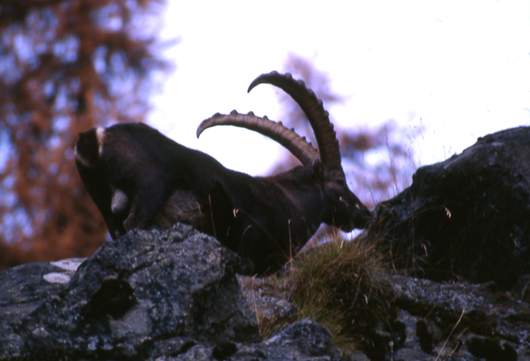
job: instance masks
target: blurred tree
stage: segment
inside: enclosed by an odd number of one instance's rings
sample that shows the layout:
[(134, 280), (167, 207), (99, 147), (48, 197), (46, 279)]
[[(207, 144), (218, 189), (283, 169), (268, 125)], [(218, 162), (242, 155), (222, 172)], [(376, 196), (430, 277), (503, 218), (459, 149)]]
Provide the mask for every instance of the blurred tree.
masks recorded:
[(148, 97), (153, 89), (155, 76), (168, 69), (167, 64), (157, 56), (160, 45), (154, 41), (157, 30), (155, 17), (163, 7), (163, 0), (43, 0), (35, 1), (3, 0), (0, 4), (0, 270), (23, 262), (89, 255), (107, 238), (107, 229), (99, 212), (83, 187), (75, 166), (73, 149), (79, 132), (97, 125), (123, 121), (142, 121), (148, 110)]
[[(345, 129), (339, 126), (330, 113), (330, 118), (334, 125), (340, 143), (343, 167), (349, 182), (350, 188), (369, 208), (373, 208), (375, 204), (396, 194), (411, 183), (411, 176), (416, 167), (413, 159), (413, 155), (406, 142), (417, 135), (421, 130), (408, 130), (398, 126), (395, 121), (389, 120), (384, 125), (375, 129), (349, 128)], [(294, 54), (290, 54), (285, 64), (285, 72), (290, 72), (295, 78), (304, 80), (306, 86), (314, 91), (318, 98), (322, 100), (326, 109), (345, 100), (339, 95), (330, 91), (328, 75), (317, 70), (310, 61)], [(285, 93), (280, 92), (280, 100), (284, 106), (287, 123), (296, 129), (297, 133), (305, 135), (315, 145), (314, 135), (301, 109)], [(285, 151), (285, 155), (271, 172), (277, 172), (291, 168), (300, 163), (289, 153)]]

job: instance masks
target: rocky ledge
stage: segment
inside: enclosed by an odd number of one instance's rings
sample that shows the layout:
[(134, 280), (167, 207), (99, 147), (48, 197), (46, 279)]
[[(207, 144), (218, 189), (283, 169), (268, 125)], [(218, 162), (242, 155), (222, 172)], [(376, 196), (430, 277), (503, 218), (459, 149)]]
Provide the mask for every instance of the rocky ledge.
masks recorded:
[(249, 306), (234, 272), (239, 262), (237, 255), (224, 247), (214, 238), (199, 233), (189, 226), (178, 224), (169, 230), (133, 231), (116, 241), (107, 242), (87, 260), (74, 259), (48, 263), (32, 263), (8, 269), (0, 274), (0, 356), (0, 360), (211, 360), (248, 360), (252, 359), (289, 360), (315, 359), (321, 356), (331, 360), (338, 358), (339, 352), (334, 348), (329, 331), (311, 320), (300, 320), (268, 340), (262, 342), (254, 312)]
[[(170, 230), (134, 231), (117, 241), (109, 241), (88, 259), (73, 259), (48, 263), (33, 263), (20, 266), (0, 272), (0, 360), (140, 360), (339, 360), (346, 356), (335, 348), (329, 331), (311, 319), (296, 320), (297, 309), (287, 300), (270, 296), (266, 290), (266, 279), (240, 283), (234, 272), (238, 265), (238, 257), (210, 236), (204, 235), (185, 225), (177, 224)], [(393, 317), (369, 332), (375, 338), (365, 341), (372, 344), (371, 350), (349, 353), (347, 358), (355, 360), (434, 360), (439, 356), (452, 360), (530, 360), (530, 308), (527, 302), (511, 297), (507, 292), (492, 291), (485, 285), (439, 283), (397, 275), (386, 275), (393, 296), (391, 305)], [(261, 339), (255, 311), (261, 318), (285, 318), (294, 322), (265, 341)], [(256, 285), (242, 289), (239, 283)]]

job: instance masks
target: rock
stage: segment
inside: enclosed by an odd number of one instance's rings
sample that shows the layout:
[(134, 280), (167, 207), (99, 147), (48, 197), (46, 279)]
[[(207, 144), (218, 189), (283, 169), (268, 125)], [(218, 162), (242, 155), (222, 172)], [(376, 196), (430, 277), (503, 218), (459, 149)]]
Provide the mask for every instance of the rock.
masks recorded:
[(81, 264), (76, 271), (64, 269), (66, 263), (42, 263), (22, 265), (0, 273), (0, 288), (8, 291), (0, 293), (0, 360), (81, 359), (153, 359), (162, 355), (183, 353), (197, 344), (212, 346), (237, 342), (257, 342), (260, 338), (255, 316), (247, 304), (234, 272), (238, 266), (239, 258), (213, 238), (199, 233), (188, 226), (178, 225), (168, 231), (133, 231), (116, 241), (108, 241), (93, 255)]
[(406, 328), (406, 338), (402, 344), (398, 345), (395, 355), (397, 359), (433, 360), (437, 358), (445, 359), (451, 356), (453, 360), (476, 360), (480, 359), (493, 360), (530, 360), (530, 304), (503, 294), (495, 295), (483, 285), (475, 285), (463, 283), (443, 284), (424, 279), (418, 279), (396, 275), (390, 275), (385, 278), (392, 284), (394, 296), (394, 304), (399, 310), (395, 323), (403, 323)]
[[(491, 291), (490, 285), (481, 285), (466, 283), (442, 283), (400, 275), (382, 274), (378, 278), (390, 287), (389, 319), (385, 318), (374, 324), (366, 324), (360, 333), (371, 336), (365, 340), (374, 345), (368, 348), (366, 344), (359, 344), (357, 350), (342, 350), (348, 359), (365, 361), (404, 360), (433, 361), (438, 359), (478, 361), (483, 360), (507, 360), (530, 361), (530, 304), (512, 293)], [(266, 304), (269, 299), (282, 299), (280, 290), (284, 287), (283, 280), (274, 288), (272, 279), (254, 279), (247, 277), (238, 277), (250, 302), (257, 305)], [(271, 306), (262, 308), (254, 306), (259, 312), (267, 313), (261, 320), (282, 318), (286, 309)], [(259, 354), (268, 355), (263, 349), (263, 345), (255, 344), (251, 350), (256, 359), (260, 359)], [(242, 351), (231, 356), (229, 360), (236, 360), (245, 355)], [(242, 349), (248, 350), (247, 345)]]
[[(0, 294), (0, 360), (145, 360), (252, 360), (265, 358), (269, 360), (340, 360), (340, 353), (334, 346), (328, 330), (309, 319), (296, 322), (266, 341), (261, 342), (256, 317), (235, 274), (239, 266), (239, 257), (212, 237), (199, 233), (189, 226), (178, 224), (169, 230), (133, 231), (116, 241), (108, 241), (89, 258), (27, 264), (0, 272), (0, 288), (5, 291)], [(272, 309), (279, 312), (284, 309), (291, 316), (286, 300), (276, 299), (283, 305)]]
[(391, 253), (393, 266), (411, 271), (417, 276), (439, 281), (461, 279), (479, 283), (495, 281), (500, 289), (508, 289), (522, 275), (530, 272), (530, 182), (530, 127), (520, 127), (489, 135), (478, 139), (477, 143), (462, 152), (443, 162), (419, 168), (413, 177), (412, 185), (390, 200), (381, 203), (377, 206), (368, 232), (369, 236), (379, 239), (383, 238), (382, 247)]
[(325, 360), (327, 361), (340, 360), (340, 352), (333, 346), (331, 335), (327, 329), (310, 319), (304, 319), (295, 323), (268, 340), (260, 343), (245, 345), (239, 348), (234, 344), (227, 344), (222, 347), (206, 347), (203, 345), (198, 345), (191, 348), (185, 353), (174, 357), (160, 357), (155, 361), (214, 361), (218, 360), (237, 361), (250, 361), (257, 360), (280, 361), (311, 361)]
[(298, 319), (298, 311), (292, 303), (284, 299), (285, 295), (287, 291), (286, 287), (280, 287), (274, 277), (264, 278), (258, 278), (238, 275), (238, 279), (245, 293), (249, 307), (255, 312), (262, 335), (266, 336), (271, 336), (271, 332), (286, 325), (291, 324)]
[[(361, 333), (371, 337), (367, 340), (374, 346), (366, 348), (364, 344), (360, 344), (358, 351), (344, 350), (347, 359), (368, 361), (403, 360), (433, 361), (437, 359), (478, 361), (483, 360), (507, 360), (530, 361), (530, 304), (510, 293), (492, 292), (489, 285), (480, 285), (465, 283), (442, 283), (399, 275), (382, 274), (379, 278), (390, 286), (390, 319), (385, 318), (376, 324), (366, 324)], [(258, 304), (265, 304), (270, 298), (281, 299), (270, 279), (256, 280), (246, 277), (239, 277), (249, 300)], [(268, 317), (272, 319), (281, 318), (285, 309), (273, 307), (265, 307)], [(258, 359), (264, 359), (264, 355), (269, 355), (263, 350), (263, 346), (255, 344), (252, 353)], [(242, 351), (231, 356), (228, 360), (236, 360), (246, 354)], [(248, 350), (247, 345), (240, 350)]]
[[(319, 356), (323, 359), (333, 357), (338, 357), (339, 354), (333, 345), (331, 334), (327, 329), (310, 319), (304, 319), (295, 323), (255, 348), (258, 352), (249, 349), (239, 353), (241, 355), (249, 356), (253, 354), (257, 355), (259, 350), (271, 360), (316, 360)], [(248, 359), (246, 357), (240, 359)], [(249, 361), (252, 358), (248, 357)]]

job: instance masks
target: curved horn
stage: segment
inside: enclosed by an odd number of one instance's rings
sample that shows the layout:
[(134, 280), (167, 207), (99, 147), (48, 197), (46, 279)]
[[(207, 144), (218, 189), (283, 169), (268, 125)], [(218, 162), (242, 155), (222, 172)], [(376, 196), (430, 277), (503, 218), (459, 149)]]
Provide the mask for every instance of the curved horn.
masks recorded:
[(266, 83), (274, 85), (280, 88), (292, 97), (304, 112), (310, 123), (316, 138), (321, 160), (323, 164), (332, 169), (341, 168), (341, 159), (339, 145), (333, 126), (330, 121), (328, 112), (323, 107), (322, 101), (317, 98), (313, 91), (307, 88), (303, 81), (295, 81), (289, 73), (283, 75), (275, 71), (267, 74), (263, 74), (257, 77), (249, 86), (248, 93), (256, 86), (260, 84)]
[(205, 129), (218, 125), (231, 125), (246, 128), (255, 131), (272, 139), (279, 143), (291, 152), (303, 165), (311, 164), (314, 160), (319, 158), (318, 152), (302, 137), (295, 133), (293, 129), (289, 130), (280, 122), (275, 122), (265, 117), (261, 118), (256, 116), (251, 112), (247, 114), (239, 114), (234, 110), (228, 115), (224, 115), (218, 113), (203, 121), (199, 126), (197, 130), (197, 139)]

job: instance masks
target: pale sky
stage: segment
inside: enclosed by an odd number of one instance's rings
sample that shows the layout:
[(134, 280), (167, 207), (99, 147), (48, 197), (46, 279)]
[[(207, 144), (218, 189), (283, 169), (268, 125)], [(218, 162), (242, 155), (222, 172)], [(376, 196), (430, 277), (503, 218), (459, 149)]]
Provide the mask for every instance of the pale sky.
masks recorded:
[(165, 16), (164, 37), (182, 39), (168, 54), (176, 66), (175, 72), (167, 77), (162, 92), (155, 99), (155, 109), (150, 117), (150, 124), (178, 142), (212, 155), (227, 167), (255, 175), (264, 173), (277, 157), (279, 145), (251, 131), (227, 127), (209, 129), (197, 140), (194, 133), (201, 121), (217, 112), (227, 113), (234, 109), (240, 112), (254, 111), (256, 115), (282, 121), (282, 110), (273, 86), (261, 85), (247, 95), (246, 90), (251, 81), (260, 74), (275, 70), (281, 71), (289, 53), (312, 59), (317, 68), (330, 76), (332, 91), (346, 97), (344, 104), (326, 107), (336, 123), (343, 127), (375, 127), (391, 119), (411, 129), (423, 126), (423, 134), (407, 145), (414, 148), (418, 164), (425, 165), (443, 160), (473, 144), (478, 137), (500, 130), (530, 123), (530, 1), (524, 1), (325, 1), (170, 1)]

